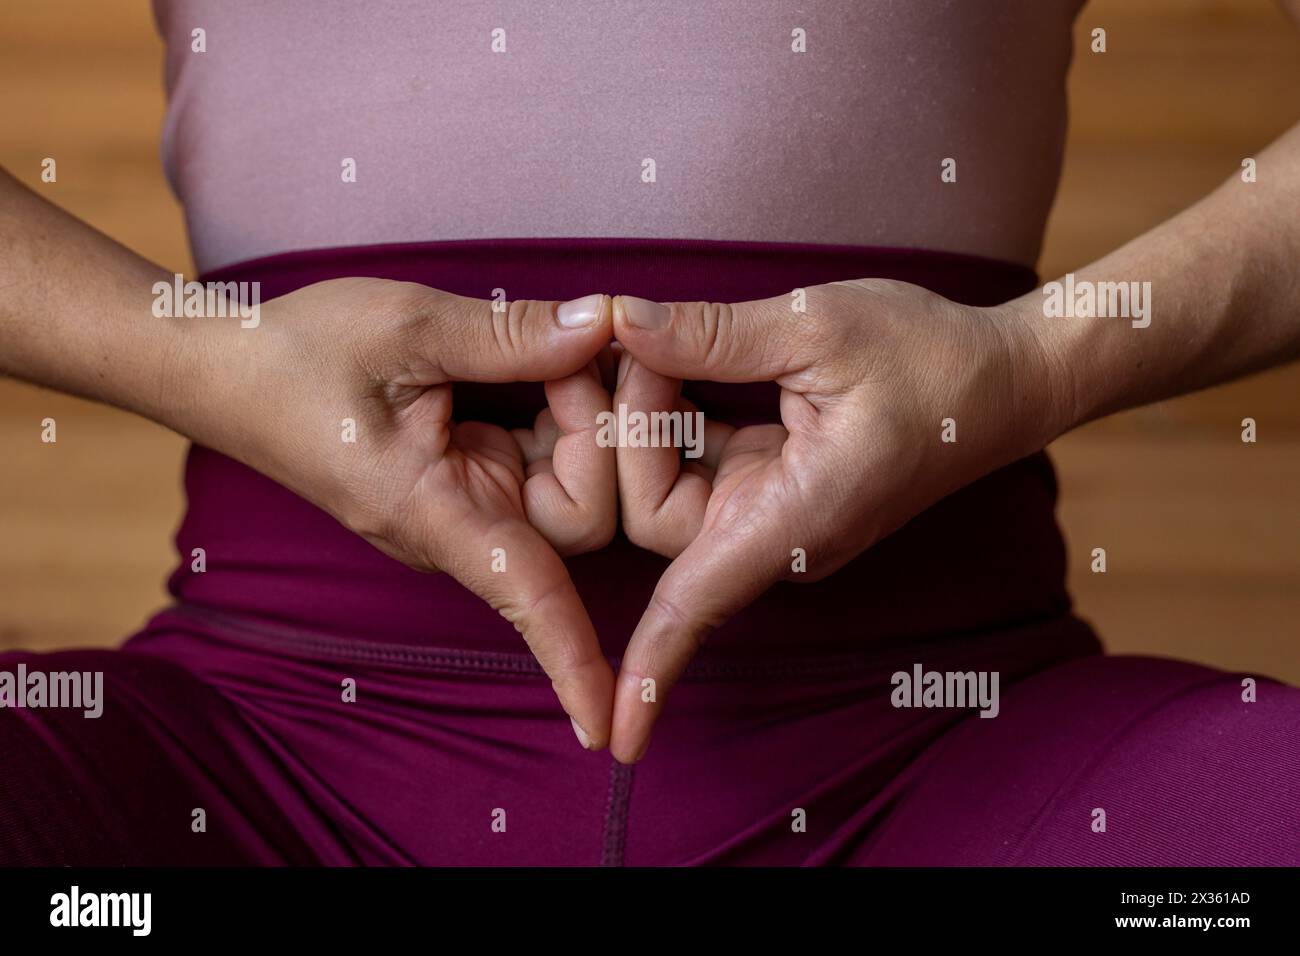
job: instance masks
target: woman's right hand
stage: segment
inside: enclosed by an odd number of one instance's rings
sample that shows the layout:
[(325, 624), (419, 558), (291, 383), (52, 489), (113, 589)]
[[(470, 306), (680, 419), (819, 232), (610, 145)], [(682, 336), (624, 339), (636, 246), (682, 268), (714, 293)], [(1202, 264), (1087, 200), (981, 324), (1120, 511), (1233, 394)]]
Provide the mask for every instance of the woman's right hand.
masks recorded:
[[(419, 570), (448, 572), (513, 623), (542, 665), (584, 746), (594, 750), (608, 745), (614, 678), (593, 627), (560, 556), (598, 549), (610, 542), (617, 522), (615, 451), (596, 444), (597, 415), (611, 406), (594, 361), (613, 336), (610, 297), (597, 294), (568, 303), (523, 301), (501, 304), (459, 297), (420, 285), (377, 279), (341, 279), (317, 283), (263, 304), (256, 328), (198, 319), (214, 332), (205, 335), (198, 377), (206, 396), (189, 404), (203, 421), (180, 427), (196, 439), (253, 467), (317, 505), (387, 554)], [(489, 382), (544, 381), (549, 404), (531, 430), (510, 431), (486, 423), (453, 421), (452, 381)], [(355, 441), (344, 440), (351, 420)]]

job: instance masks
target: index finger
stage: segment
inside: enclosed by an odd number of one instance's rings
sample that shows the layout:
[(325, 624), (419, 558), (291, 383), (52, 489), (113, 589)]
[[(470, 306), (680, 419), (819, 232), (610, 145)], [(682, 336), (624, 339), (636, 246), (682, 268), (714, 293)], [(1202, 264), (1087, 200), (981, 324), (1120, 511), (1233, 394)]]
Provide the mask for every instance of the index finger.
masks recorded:
[(594, 751), (608, 743), (613, 693), (613, 672), (602, 651), (594, 626), (561, 558), (546, 540), (522, 517), (510, 517), (492, 522), (470, 519), (445, 537), (458, 543), (440, 555), (440, 566), (490, 605), (516, 628), (547, 675), (583, 746)]
[(654, 725), (662, 709), (667, 695), (710, 633), (784, 576), (785, 562), (778, 529), (767, 524), (750, 528), (742, 535), (706, 529), (673, 561), (660, 580), (624, 654), (615, 690), (611, 752), (622, 763), (635, 763), (644, 755)]

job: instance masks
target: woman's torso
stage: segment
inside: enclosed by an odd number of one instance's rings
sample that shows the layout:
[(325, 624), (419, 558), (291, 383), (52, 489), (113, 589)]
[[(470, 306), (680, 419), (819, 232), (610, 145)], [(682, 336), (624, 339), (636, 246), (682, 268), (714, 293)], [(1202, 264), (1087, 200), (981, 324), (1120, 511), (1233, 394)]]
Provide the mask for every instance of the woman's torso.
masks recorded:
[[(1033, 266), (1057, 183), (1066, 116), (1065, 77), (1071, 54), (1071, 23), (1083, 0), (827, 0), (794, 6), (783, 1), (581, 0), (560, 3), (400, 0), (359, 4), (346, 0), (155, 1), (159, 27), (167, 43), (168, 110), (162, 143), (166, 169), (185, 208), (199, 271), (291, 249), (390, 242), (521, 237), (648, 237), (898, 246), (971, 253)], [(945, 159), (955, 159), (955, 183), (940, 178)], [(355, 162), (355, 181), (344, 182), (344, 160)], [(196, 30), (203, 29), (204, 52), (194, 51)], [(646, 182), (646, 160), (654, 160), (654, 182)]]

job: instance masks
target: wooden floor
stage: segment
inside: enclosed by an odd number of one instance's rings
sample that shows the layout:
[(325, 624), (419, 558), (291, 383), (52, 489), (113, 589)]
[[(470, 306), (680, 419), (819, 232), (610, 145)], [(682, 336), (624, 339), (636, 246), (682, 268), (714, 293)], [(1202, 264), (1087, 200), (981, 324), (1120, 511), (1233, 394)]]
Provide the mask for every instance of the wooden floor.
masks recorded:
[[(1096, 624), (1112, 650), (1167, 654), (1300, 681), (1300, 371), (1291, 367), (1198, 395), (1093, 424), (1054, 445), (1063, 491), (1060, 513), (1072, 553), (1071, 585), (1082, 613)], [(1053, 276), (1086, 263), (1195, 200), (1300, 117), (1300, 39), (1270, 0), (1095, 0), (1080, 16), (1071, 91), (1072, 127), (1061, 194), (1050, 224), (1040, 272)], [(181, 439), (132, 416), (14, 383), (0, 384), (0, 648), (114, 644), (164, 600), (163, 581), (174, 560), (170, 539), (181, 514)], [(8, 0), (0, 43), (0, 164), (35, 185), (42, 157), (58, 158), (59, 184), (41, 187), (47, 196), (148, 256), (179, 272), (190, 270), (181, 216), (158, 166), (158, 133), (162, 106), (160, 50), (144, 0)], [(1108, 30), (1108, 53), (1091, 54), (1084, 39), (1095, 25)], [(59, 421), (57, 446), (39, 442), (39, 421), (48, 415)], [(1238, 424), (1247, 415), (1259, 421), (1260, 442), (1243, 445)], [(1093, 547), (1107, 548), (1109, 572), (1090, 574), (1087, 558)]]

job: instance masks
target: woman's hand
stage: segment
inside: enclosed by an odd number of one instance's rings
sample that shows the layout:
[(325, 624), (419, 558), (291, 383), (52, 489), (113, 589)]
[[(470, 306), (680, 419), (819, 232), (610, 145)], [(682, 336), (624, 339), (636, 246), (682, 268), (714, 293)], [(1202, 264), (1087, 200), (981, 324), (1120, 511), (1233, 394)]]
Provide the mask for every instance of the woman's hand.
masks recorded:
[[(806, 289), (806, 313), (793, 310), (793, 296), (736, 304), (678, 303), (663, 305), (625, 296), (614, 299), (614, 333), (625, 349), (614, 402), (632, 411), (691, 410), (679, 397), (682, 379), (740, 382), (774, 380), (781, 386), (781, 423), (734, 429), (714, 422), (706, 426), (703, 456), (683, 466), (679, 448), (619, 448), (618, 478), (625, 531), (634, 543), (673, 558), (628, 645), (616, 690), (611, 752), (624, 763), (640, 760), (667, 692), (708, 634), (778, 580), (814, 581), (828, 575), (953, 490), (1040, 448), (1063, 429), (1069, 384), (1057, 377), (1029, 326), (1014, 324), (1006, 311), (962, 306), (908, 283), (865, 279)], [(806, 572), (794, 571), (799, 553), (806, 555)]]
[[(375, 279), (343, 279), (318, 283), (263, 304), (257, 329), (227, 323), (205, 345), (208, 369), (199, 375), (209, 396), (202, 422), (184, 430), (293, 489), (386, 553), (419, 570), (447, 572), (489, 603), (518, 629), (548, 674), (583, 746), (598, 749), (608, 743), (613, 675), (561, 558), (607, 545), (616, 528), (615, 450), (596, 445), (597, 415), (611, 404), (593, 361), (611, 339), (610, 299), (599, 295), (566, 303), (523, 301), (502, 305), (450, 295), (419, 285)], [(486, 423), (453, 421), (452, 381), (504, 382), (544, 380), (549, 403), (531, 430), (509, 431)]]

